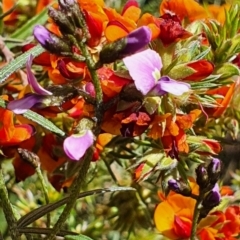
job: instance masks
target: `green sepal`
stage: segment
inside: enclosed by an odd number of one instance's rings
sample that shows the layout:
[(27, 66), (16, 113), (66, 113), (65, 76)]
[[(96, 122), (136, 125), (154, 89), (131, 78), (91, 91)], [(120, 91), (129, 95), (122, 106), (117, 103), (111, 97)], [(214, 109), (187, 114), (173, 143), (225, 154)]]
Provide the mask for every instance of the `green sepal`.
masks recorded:
[(187, 66), (187, 64), (181, 64), (179, 65), (178, 65), (172, 68), (170, 72), (168, 74), (169, 77), (173, 79), (184, 79), (184, 78), (189, 76), (195, 73), (196, 71), (192, 68)]
[(219, 74), (221, 75), (220, 79), (224, 79), (229, 78), (236, 75), (239, 76), (240, 74), (240, 69), (235, 65), (231, 63), (226, 63), (222, 64), (219, 68), (218, 66), (215, 70), (215, 74)]

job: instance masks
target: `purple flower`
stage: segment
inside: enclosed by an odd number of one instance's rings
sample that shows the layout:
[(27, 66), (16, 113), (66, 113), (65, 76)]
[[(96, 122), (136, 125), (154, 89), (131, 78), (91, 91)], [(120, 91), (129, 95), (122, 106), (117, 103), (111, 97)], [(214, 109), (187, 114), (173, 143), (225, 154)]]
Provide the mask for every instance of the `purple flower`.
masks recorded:
[(219, 187), (218, 183), (216, 183), (212, 190), (208, 193), (204, 199), (202, 204), (203, 206), (208, 208), (212, 208), (216, 206), (220, 203), (221, 197), (219, 189)]
[(66, 154), (70, 159), (75, 160), (80, 160), (83, 156), (88, 148), (93, 145), (94, 140), (94, 136), (91, 130), (87, 130), (82, 134), (74, 134), (68, 137), (64, 140), (63, 147)]
[(32, 60), (33, 62), (33, 57), (34, 56), (30, 55), (26, 65), (27, 73), (27, 79), (29, 84), (31, 88), (34, 93), (30, 93), (26, 95), (25, 96), (24, 98), (20, 99), (14, 100), (8, 103), (7, 108), (12, 111), (16, 114), (22, 114), (32, 107), (36, 107), (37, 106), (39, 107), (44, 106), (44, 101), (47, 97), (52, 95), (52, 93), (43, 88), (38, 82), (33, 73), (31, 70)]
[(174, 179), (170, 179), (168, 182), (168, 185), (169, 189), (175, 192), (180, 192), (180, 186), (179, 182)]
[(145, 50), (130, 56), (124, 58), (123, 61), (127, 68), (131, 77), (134, 80), (136, 88), (145, 95), (162, 95), (166, 93), (170, 93), (179, 96), (186, 92), (190, 90), (190, 85), (187, 83), (180, 82), (172, 79), (166, 76), (161, 77), (160, 72), (162, 68), (162, 62), (160, 57), (158, 53), (150, 49)]
[(148, 45), (151, 40), (151, 31), (148, 27), (144, 26), (136, 29), (125, 37), (117, 40), (104, 46), (99, 55), (99, 60), (101, 64), (107, 63), (111, 63), (119, 59), (121, 59), (125, 57), (135, 53), (141, 50)]
[(71, 48), (68, 42), (63, 38), (61, 38), (52, 33), (43, 26), (41, 25), (37, 25), (34, 27), (33, 34), (36, 39), (42, 46), (44, 48), (50, 52), (51, 53), (61, 55), (66, 55), (66, 53), (71, 53)]
[(126, 41), (126, 45), (122, 52), (123, 55), (127, 55), (135, 53), (140, 50), (144, 48), (151, 40), (151, 31), (148, 27), (144, 26), (139, 28), (138, 28), (126, 36), (125, 41)]
[(40, 44), (44, 47), (48, 45), (49, 41), (51, 41), (51, 34), (44, 26), (40, 25), (36, 25), (34, 28), (33, 33), (34, 36)]

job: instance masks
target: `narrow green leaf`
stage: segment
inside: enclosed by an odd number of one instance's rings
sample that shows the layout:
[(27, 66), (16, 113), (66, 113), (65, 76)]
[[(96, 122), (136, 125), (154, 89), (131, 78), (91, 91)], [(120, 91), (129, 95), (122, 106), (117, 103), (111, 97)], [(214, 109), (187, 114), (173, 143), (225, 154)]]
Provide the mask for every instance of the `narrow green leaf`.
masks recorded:
[(35, 112), (28, 110), (27, 112), (23, 114), (23, 116), (37, 123), (41, 126), (50, 131), (62, 136), (65, 136), (65, 132), (64, 132), (50, 121), (44, 117)]
[(63, 238), (66, 240), (93, 240), (93, 239), (85, 235), (79, 234), (81, 235), (76, 236), (68, 235)]
[[(14, 39), (23, 40), (32, 35), (33, 30), (34, 26), (38, 24), (42, 25), (45, 24), (48, 18), (47, 12), (47, 8), (46, 8), (38, 14), (36, 15), (28, 21), (22, 26), (16, 30), (13, 34), (10, 35), (10, 38)], [(10, 48), (14, 47), (17, 44), (13, 43), (6, 43), (7, 47)]]
[(4, 83), (9, 76), (16, 71), (23, 67), (26, 63), (28, 58), (31, 54), (35, 57), (39, 55), (43, 52), (46, 51), (39, 45), (36, 46), (32, 48), (28, 51), (18, 57), (12, 61), (0, 70), (0, 84)]
[[(17, 223), (18, 227), (19, 228), (20, 228), (24, 227), (32, 223), (46, 214), (64, 205), (68, 202), (70, 197), (65, 197), (58, 201), (57, 202), (48, 204), (40, 207), (26, 214), (26, 215), (19, 219)], [(78, 195), (78, 199), (81, 198), (93, 195), (103, 194), (107, 192), (126, 191), (135, 191), (137, 190), (131, 187), (110, 187), (112, 188), (97, 189), (81, 193)]]

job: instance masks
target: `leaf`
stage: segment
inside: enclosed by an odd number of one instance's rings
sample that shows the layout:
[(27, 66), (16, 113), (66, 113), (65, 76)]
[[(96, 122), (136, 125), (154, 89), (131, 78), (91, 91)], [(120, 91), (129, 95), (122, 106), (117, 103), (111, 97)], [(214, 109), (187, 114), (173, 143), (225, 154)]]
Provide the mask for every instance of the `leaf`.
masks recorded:
[(63, 131), (50, 121), (37, 113), (34, 112), (30, 110), (29, 110), (23, 114), (23, 116), (37, 123), (46, 129), (59, 135), (64, 136), (65, 136), (65, 132)]
[[(10, 35), (10, 38), (19, 40), (23, 40), (32, 35), (33, 29), (36, 24), (40, 24), (41, 25), (45, 24), (48, 18), (47, 12), (47, 8), (46, 8), (38, 14), (36, 15), (28, 21), (22, 26), (15, 31), (15, 32)], [(16, 45), (13, 43), (6, 43), (7, 47), (10, 48), (14, 47)]]
[[(17, 227), (20, 228), (24, 227), (32, 223), (46, 214), (64, 205), (68, 202), (70, 197), (65, 197), (58, 201), (57, 202), (48, 204), (35, 209), (24, 216), (20, 219), (19, 219), (17, 223)], [(103, 194), (107, 192), (126, 191), (136, 191), (134, 188), (130, 187), (110, 187), (112, 188), (97, 189), (81, 193), (78, 195), (78, 199), (81, 198), (93, 195)]]
[(93, 240), (93, 239), (88, 237), (88, 236), (80, 234), (81, 235), (76, 236), (68, 235), (63, 238), (66, 240)]
[(4, 83), (9, 76), (16, 71), (23, 67), (26, 63), (28, 59), (31, 54), (35, 57), (39, 55), (46, 50), (39, 45), (36, 46), (32, 48), (28, 51), (18, 57), (12, 61), (0, 70), (0, 84)]

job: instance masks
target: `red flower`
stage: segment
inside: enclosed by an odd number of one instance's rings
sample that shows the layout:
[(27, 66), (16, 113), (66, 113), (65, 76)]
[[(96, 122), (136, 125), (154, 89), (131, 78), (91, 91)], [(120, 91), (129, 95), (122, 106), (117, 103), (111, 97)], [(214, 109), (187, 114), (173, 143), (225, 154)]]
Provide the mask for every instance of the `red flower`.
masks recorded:
[(185, 30), (181, 25), (181, 23), (179, 19), (176, 15), (164, 14), (165, 15), (161, 16), (158, 22), (160, 30), (160, 32), (159, 37), (165, 46), (169, 45), (181, 39), (185, 39), (191, 36), (192, 34)]

